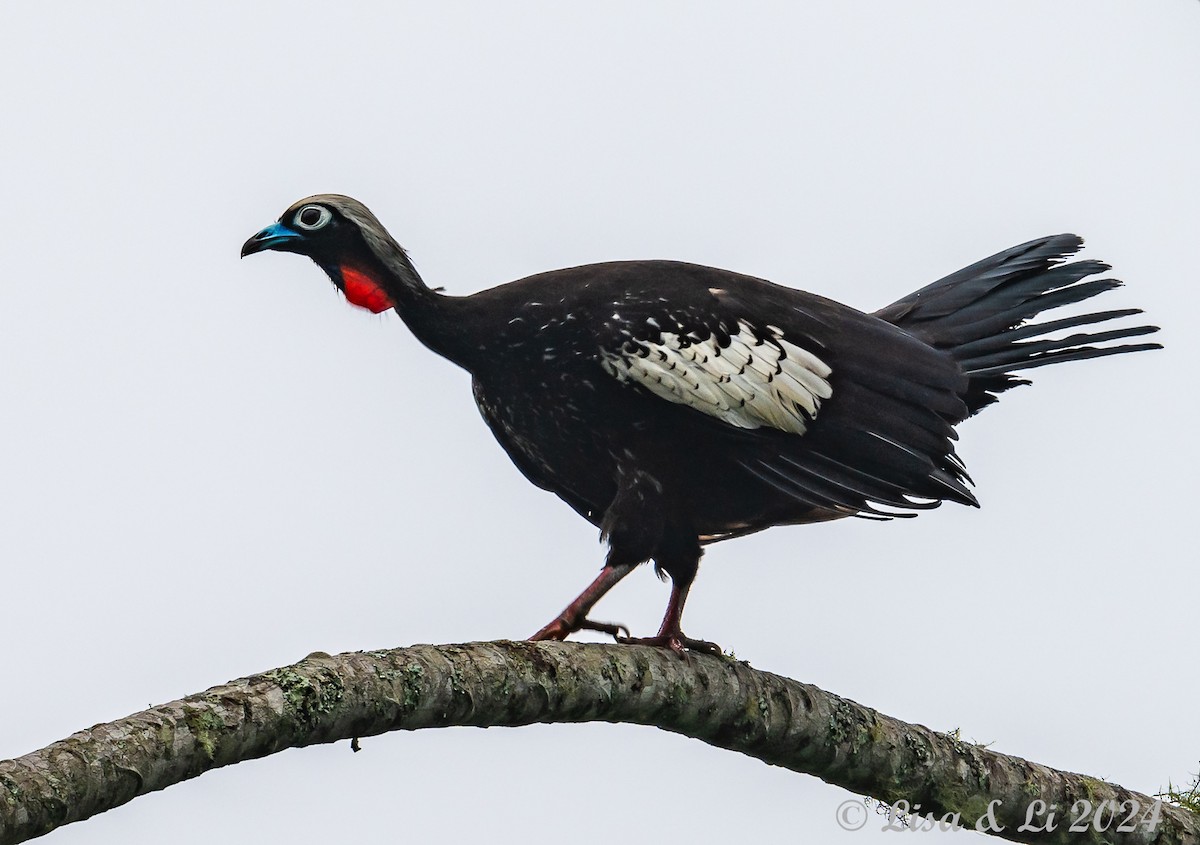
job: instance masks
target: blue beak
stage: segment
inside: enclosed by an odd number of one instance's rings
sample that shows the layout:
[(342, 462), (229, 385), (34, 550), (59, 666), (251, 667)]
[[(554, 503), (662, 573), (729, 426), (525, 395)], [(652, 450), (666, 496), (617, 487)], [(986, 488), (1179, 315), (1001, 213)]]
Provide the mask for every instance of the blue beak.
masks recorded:
[(241, 249), (241, 257), (268, 250), (300, 252), (300, 246), (305, 240), (304, 236), (279, 221), (261, 230), (245, 242)]

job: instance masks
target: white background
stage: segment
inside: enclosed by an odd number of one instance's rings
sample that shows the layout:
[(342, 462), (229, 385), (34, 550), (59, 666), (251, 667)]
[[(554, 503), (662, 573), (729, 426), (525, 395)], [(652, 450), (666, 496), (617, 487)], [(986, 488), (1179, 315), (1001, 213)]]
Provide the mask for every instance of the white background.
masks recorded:
[[(419, 346), (392, 312), (377, 318), (346, 305), (309, 261), (273, 254), (238, 262), (239, 245), (301, 195), (334, 190), (362, 198), (409, 249), (428, 282), (462, 294), (553, 267), (617, 258), (675, 258), (737, 269), (873, 309), (983, 256), (1039, 235), (1077, 230), (1128, 285), (1097, 307), (1145, 307), (1167, 351), (1035, 371), (1035, 382), (963, 426), (962, 450), (984, 508), (946, 507), (913, 521), (782, 528), (711, 549), (692, 595), (685, 627), (766, 668), (1002, 751), (1153, 792), (1198, 769), (1195, 554), (1197, 233), (1200, 222), (1200, 3), (1189, 1), (837, 2), (765, 4), (343, 3), (4, 4), (0, 50), (0, 757), (19, 755), (92, 724), (320, 651), (528, 636), (592, 578), (603, 556), (592, 527), (518, 476), (477, 416), (464, 374)], [(51, 842), (471, 841), (869, 841), (836, 828), (834, 810), (848, 792), (647, 727), (589, 725), (417, 732), (299, 751), (218, 771), (51, 835)], [(628, 579), (596, 612), (652, 634), (668, 593), (647, 568)]]

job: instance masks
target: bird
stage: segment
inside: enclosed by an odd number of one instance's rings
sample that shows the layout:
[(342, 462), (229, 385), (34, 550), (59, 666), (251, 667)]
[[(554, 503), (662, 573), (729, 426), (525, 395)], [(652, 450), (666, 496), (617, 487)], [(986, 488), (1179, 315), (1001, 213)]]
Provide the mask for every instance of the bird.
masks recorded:
[[(910, 517), (948, 501), (978, 508), (972, 480), (955, 450), (956, 426), (1027, 380), (1016, 373), (1051, 364), (1163, 348), (1156, 342), (1113, 343), (1155, 333), (1156, 325), (1126, 325), (1141, 309), (1104, 310), (1031, 323), (1038, 314), (1090, 299), (1123, 284), (1100, 276), (1112, 268), (1098, 260), (1071, 260), (1084, 241), (1071, 233), (1039, 238), (985, 258), (869, 314), (818, 295), (727, 270), (670, 260), (613, 261), (545, 272), (462, 297), (427, 287), (407, 253), (364, 204), (345, 195), (323, 194), (303, 198), (243, 244), (241, 257), (269, 250), (307, 255), (353, 305), (377, 314), (392, 308), (422, 344), (470, 373), (474, 400), (497, 441), (529, 482), (554, 494), (598, 529), (608, 548), (600, 573), (565, 609), (528, 639), (561, 640), (584, 629), (677, 652), (720, 653), (719, 645), (683, 634), (682, 615), (706, 545), (770, 528), (852, 517), (882, 520)], [(626, 626), (590, 618), (595, 603), (633, 570), (651, 560), (657, 575), (672, 582), (668, 604), (656, 636), (634, 638)], [(1099, 330), (1061, 333), (1099, 324)]]

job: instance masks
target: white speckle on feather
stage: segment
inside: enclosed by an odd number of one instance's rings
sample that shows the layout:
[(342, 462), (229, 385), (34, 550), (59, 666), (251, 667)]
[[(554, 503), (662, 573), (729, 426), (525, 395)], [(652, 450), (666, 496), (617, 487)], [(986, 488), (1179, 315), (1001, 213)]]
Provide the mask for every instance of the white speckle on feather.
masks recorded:
[(642, 346), (655, 354), (643, 357), (635, 352), (601, 349), (601, 363), (607, 372), (622, 382), (634, 382), (662, 399), (683, 404), (738, 427), (752, 429), (766, 426), (801, 435), (820, 412), (821, 403), (832, 396), (831, 368), (811, 352), (786, 339), (777, 327), (758, 329), (741, 319), (726, 348), (721, 350), (715, 335), (700, 341), (694, 332), (684, 336), (663, 331), (659, 342), (641, 341)]

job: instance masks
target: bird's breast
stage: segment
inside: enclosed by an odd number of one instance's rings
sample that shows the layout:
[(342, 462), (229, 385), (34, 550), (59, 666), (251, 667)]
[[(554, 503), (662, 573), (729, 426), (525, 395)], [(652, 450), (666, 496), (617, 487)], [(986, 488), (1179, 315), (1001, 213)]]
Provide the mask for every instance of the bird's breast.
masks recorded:
[(613, 452), (620, 449), (621, 432), (611, 413), (604, 412), (607, 401), (600, 382), (610, 379), (597, 369), (594, 377), (578, 372), (558, 372), (539, 367), (530, 366), (488, 376), (475, 375), (473, 386), (475, 400), (485, 421), (518, 468), (534, 483), (571, 501), (585, 503), (588, 509), (602, 509), (612, 497), (617, 462)]

